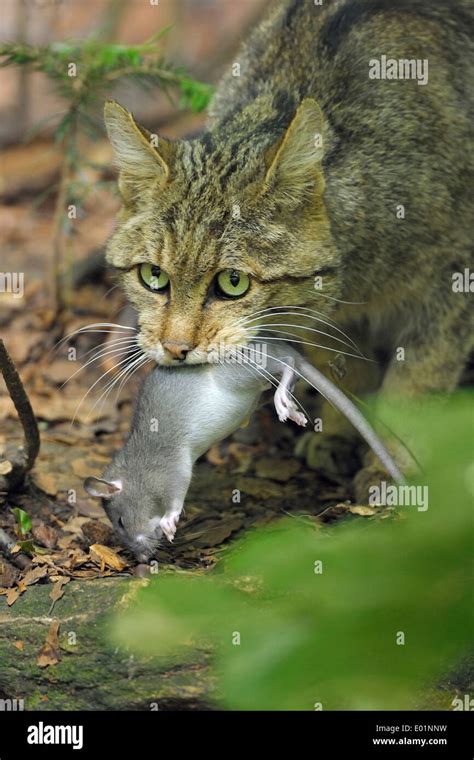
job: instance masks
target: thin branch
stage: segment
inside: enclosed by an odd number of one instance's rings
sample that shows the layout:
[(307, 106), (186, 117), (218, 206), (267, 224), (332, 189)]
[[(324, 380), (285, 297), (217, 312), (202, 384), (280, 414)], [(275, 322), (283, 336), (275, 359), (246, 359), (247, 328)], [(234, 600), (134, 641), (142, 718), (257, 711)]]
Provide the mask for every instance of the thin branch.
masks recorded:
[(39, 451), (40, 445), (40, 437), (36, 419), (29, 400), (19, 375), (5, 346), (2, 339), (0, 339), (0, 369), (3, 375), (10, 396), (14, 404), (24, 431), (25, 443), (25, 463), (24, 467), (25, 471), (30, 470), (33, 466)]

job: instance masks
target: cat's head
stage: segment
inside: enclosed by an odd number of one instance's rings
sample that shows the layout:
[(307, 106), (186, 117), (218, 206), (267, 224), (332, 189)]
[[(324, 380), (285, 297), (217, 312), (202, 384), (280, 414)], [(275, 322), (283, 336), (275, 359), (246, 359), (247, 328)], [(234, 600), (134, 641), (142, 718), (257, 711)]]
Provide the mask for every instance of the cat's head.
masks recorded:
[[(327, 313), (339, 292), (339, 275), (323, 201), (324, 182), (322, 168), (324, 122), (318, 105), (310, 99), (303, 101), (287, 127), (280, 128), (277, 135), (266, 130), (264, 116), (257, 122), (243, 111), (236, 131), (216, 128), (195, 139), (172, 142), (152, 134), (136, 123), (130, 113), (114, 102), (106, 104), (105, 117), (119, 172), (119, 187), (123, 202), (117, 228), (108, 244), (107, 261), (119, 271), (122, 285), (138, 312), (140, 329), (139, 344), (149, 357), (162, 364), (207, 362), (210, 351), (223, 346), (244, 344), (271, 322), (292, 325), (298, 321), (295, 315), (271, 317), (268, 308), (306, 306)], [(314, 278), (323, 278), (325, 298), (321, 298)]]

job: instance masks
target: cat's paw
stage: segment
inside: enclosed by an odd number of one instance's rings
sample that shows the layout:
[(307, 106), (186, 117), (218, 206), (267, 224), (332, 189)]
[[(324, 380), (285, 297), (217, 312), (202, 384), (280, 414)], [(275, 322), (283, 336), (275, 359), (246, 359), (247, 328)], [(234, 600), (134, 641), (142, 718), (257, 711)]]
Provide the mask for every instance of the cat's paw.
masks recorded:
[(179, 520), (179, 514), (175, 513), (171, 513), (169, 514), (165, 514), (160, 521), (160, 527), (166, 537), (170, 543), (173, 542), (177, 527), (177, 524)]
[(299, 438), (295, 451), (296, 456), (305, 460), (308, 467), (318, 471), (331, 480), (337, 480), (353, 475), (360, 466), (359, 448), (356, 441), (336, 434), (308, 432)]

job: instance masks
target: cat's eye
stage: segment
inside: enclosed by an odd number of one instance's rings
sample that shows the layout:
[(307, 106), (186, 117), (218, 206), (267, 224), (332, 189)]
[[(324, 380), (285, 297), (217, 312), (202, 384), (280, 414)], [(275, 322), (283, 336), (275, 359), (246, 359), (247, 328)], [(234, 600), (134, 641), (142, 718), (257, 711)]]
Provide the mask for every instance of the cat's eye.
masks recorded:
[(248, 290), (250, 286), (250, 278), (246, 273), (236, 270), (228, 269), (218, 273), (216, 280), (216, 292), (218, 296), (225, 298), (238, 298), (244, 295)]
[(140, 264), (138, 269), (141, 282), (146, 288), (154, 292), (164, 291), (169, 286), (169, 277), (167, 273), (162, 270), (159, 266), (146, 263)]
[(120, 516), (118, 519), (118, 524), (121, 529), (125, 529), (125, 527), (124, 522), (122, 517)]

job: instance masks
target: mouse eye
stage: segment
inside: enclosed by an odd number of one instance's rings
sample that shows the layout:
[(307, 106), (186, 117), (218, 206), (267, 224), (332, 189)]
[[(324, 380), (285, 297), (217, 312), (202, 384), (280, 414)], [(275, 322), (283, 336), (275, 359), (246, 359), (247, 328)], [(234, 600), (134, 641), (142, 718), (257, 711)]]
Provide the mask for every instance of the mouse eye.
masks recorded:
[(118, 519), (118, 524), (120, 528), (125, 529), (123, 518), (120, 516)]

